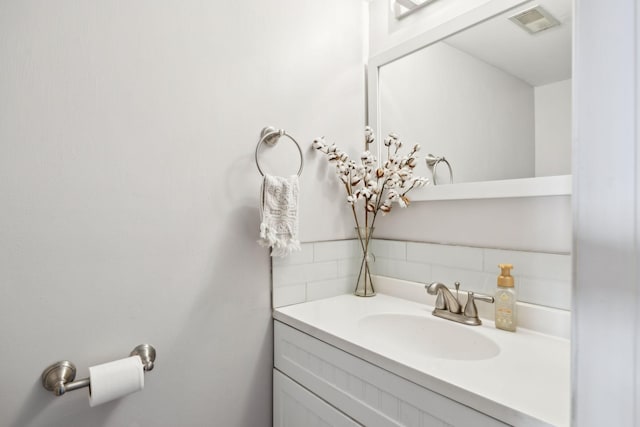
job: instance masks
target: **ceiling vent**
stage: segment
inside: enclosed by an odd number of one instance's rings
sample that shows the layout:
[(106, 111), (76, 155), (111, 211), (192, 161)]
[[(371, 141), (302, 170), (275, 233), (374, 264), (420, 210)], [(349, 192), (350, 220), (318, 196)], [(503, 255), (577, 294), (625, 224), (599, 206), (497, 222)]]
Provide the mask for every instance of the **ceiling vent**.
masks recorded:
[(528, 32), (528, 33), (533, 34), (543, 31), (556, 26), (560, 25), (560, 22), (548, 12), (540, 6), (535, 6), (535, 7), (525, 10), (509, 18), (509, 19)]

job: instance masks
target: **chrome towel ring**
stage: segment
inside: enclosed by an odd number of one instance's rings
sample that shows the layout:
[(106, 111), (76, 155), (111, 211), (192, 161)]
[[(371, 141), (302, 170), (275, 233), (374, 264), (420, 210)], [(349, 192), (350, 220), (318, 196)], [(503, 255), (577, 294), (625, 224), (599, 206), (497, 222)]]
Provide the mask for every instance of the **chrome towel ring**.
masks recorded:
[(433, 184), (437, 186), (437, 181), (436, 172), (437, 166), (441, 163), (445, 163), (448, 167), (450, 178), (450, 184), (454, 183), (453, 182), (453, 174), (451, 166), (444, 156), (435, 156), (432, 154), (428, 154), (426, 157), (426, 162), (429, 167), (432, 168)]
[(264, 173), (260, 166), (258, 154), (260, 146), (264, 143), (268, 146), (272, 146), (276, 145), (279, 140), (281, 136), (285, 136), (289, 138), (296, 146), (298, 150), (300, 158), (300, 166), (297, 175), (300, 176), (302, 172), (304, 163), (303, 158), (303, 154), (300, 146), (296, 140), (283, 129), (276, 129), (272, 127), (264, 127), (261, 132), (261, 136), (255, 150), (255, 159), (258, 170), (263, 177)]

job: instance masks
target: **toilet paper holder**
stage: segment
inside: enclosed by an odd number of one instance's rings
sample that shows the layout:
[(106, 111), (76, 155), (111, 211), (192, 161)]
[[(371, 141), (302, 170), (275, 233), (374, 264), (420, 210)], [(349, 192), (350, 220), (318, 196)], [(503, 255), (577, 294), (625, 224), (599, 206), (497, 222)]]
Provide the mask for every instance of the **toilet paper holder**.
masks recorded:
[[(74, 381), (76, 373), (76, 368), (74, 364), (67, 360), (63, 360), (55, 363), (47, 367), (43, 372), (41, 376), (43, 386), (46, 390), (51, 391), (57, 396), (61, 396), (66, 392), (90, 386), (90, 378), (86, 378)], [(154, 347), (148, 344), (142, 344), (137, 346), (131, 351), (130, 356), (139, 356), (142, 362), (144, 371), (152, 371), (156, 357), (156, 351)]]

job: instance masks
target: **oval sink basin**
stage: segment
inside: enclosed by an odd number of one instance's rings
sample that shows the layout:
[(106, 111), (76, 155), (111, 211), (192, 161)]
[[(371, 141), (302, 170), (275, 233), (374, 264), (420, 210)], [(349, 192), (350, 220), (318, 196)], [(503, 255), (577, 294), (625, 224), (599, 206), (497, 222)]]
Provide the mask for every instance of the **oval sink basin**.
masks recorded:
[(500, 353), (500, 349), (495, 342), (474, 330), (475, 326), (467, 326), (448, 321), (435, 318), (404, 314), (384, 313), (364, 317), (357, 324), (362, 337), (373, 343), (392, 346), (400, 350), (433, 358), (459, 360), (481, 360), (495, 357)]

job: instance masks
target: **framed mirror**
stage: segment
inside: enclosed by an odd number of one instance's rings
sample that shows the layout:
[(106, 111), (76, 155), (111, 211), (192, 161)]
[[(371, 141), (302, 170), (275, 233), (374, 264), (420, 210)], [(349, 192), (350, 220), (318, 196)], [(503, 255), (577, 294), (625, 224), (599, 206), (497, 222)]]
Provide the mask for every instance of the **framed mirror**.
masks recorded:
[[(431, 185), (413, 193), (413, 200), (432, 200), (571, 195), (571, 118), (572, 0), (543, 0), (523, 2), (505, 9), (505, 1), (492, 0), (468, 13), (424, 33), (370, 59), (368, 69), (369, 124), (376, 132), (379, 144), (377, 156), (384, 158), (381, 147), (383, 138), (392, 131), (408, 144), (420, 143), (422, 159), (415, 174), (430, 177)], [(423, 158), (429, 154), (434, 159), (429, 166)], [(452, 180), (447, 164), (451, 166)]]

